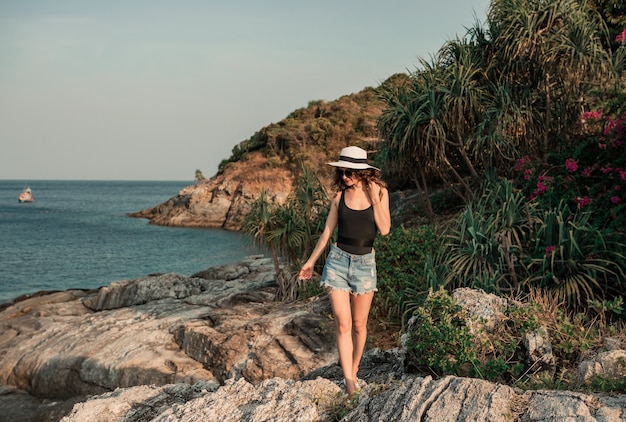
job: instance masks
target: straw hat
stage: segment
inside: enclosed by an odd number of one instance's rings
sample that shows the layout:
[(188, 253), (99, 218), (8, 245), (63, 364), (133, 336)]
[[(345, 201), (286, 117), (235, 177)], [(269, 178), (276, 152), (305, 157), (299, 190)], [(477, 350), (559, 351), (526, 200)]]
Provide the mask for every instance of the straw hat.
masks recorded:
[(370, 169), (381, 170), (377, 168), (367, 164), (367, 152), (361, 148), (354, 146), (350, 146), (344, 148), (341, 150), (339, 160), (335, 162), (331, 162), (327, 163), (329, 165), (342, 168), (358, 170)]

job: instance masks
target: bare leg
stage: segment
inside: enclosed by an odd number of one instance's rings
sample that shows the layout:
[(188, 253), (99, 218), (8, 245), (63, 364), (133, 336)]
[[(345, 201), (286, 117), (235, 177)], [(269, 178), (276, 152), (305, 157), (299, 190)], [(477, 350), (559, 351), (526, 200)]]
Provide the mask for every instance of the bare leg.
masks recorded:
[(367, 336), (367, 323), (370, 309), (374, 294), (374, 292), (352, 296), (352, 312), (353, 334), (353, 340), (352, 363), (351, 375), (356, 382), (357, 379), (357, 374), (359, 366), (365, 347)]
[(340, 362), (346, 385), (347, 393), (351, 396), (356, 390), (355, 379), (353, 372), (353, 355), (354, 351), (352, 335), (352, 312), (350, 302), (350, 293), (346, 291), (328, 289), (328, 293), (336, 325), (337, 339), (337, 344)]

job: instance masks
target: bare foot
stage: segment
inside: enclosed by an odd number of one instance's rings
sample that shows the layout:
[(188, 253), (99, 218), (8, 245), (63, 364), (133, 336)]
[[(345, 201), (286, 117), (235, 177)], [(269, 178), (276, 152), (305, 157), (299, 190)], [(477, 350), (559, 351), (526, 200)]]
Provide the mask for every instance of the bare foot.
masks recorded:
[(345, 379), (345, 383), (348, 396), (351, 397), (353, 396), (360, 391), (355, 381), (356, 380), (349, 379)]

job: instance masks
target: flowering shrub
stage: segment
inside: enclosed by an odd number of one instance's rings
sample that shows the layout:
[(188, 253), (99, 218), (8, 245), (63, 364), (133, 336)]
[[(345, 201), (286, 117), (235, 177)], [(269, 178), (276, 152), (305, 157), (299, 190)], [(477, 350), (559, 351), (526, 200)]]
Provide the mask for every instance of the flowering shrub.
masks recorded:
[(616, 117), (609, 115), (605, 117), (600, 111), (583, 113), (580, 117), (580, 141), (575, 149), (553, 152), (547, 162), (534, 162), (527, 157), (519, 158), (514, 169), (517, 174), (514, 185), (523, 192), (533, 209), (541, 211), (539, 230), (533, 232), (529, 238), (535, 245), (524, 245), (522, 259), (525, 269), (530, 277), (530, 286), (550, 289), (561, 299), (580, 307), (588, 300), (598, 297), (613, 297), (622, 293), (626, 287), (625, 261), (626, 216), (626, 112), (622, 111)]
[[(593, 212), (595, 225), (599, 228), (611, 228), (622, 232), (626, 226), (625, 206), (626, 202), (626, 112), (618, 117), (609, 116), (603, 117), (601, 110), (582, 113), (580, 117), (581, 133), (585, 136), (576, 150), (553, 154), (547, 163), (532, 163), (528, 157), (521, 157), (514, 168), (518, 175), (517, 186), (525, 191), (529, 200), (536, 201), (543, 207), (553, 207), (563, 199), (570, 204), (572, 211), (579, 209), (586, 209)], [(626, 29), (623, 34), (626, 38)]]

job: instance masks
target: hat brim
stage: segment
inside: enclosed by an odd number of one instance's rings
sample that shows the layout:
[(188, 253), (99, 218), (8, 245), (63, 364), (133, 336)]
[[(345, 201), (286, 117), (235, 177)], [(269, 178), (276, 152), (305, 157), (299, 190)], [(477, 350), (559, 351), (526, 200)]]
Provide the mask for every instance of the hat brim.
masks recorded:
[(374, 169), (380, 171), (380, 169), (376, 167), (368, 165), (369, 164), (363, 163), (356, 163), (345, 161), (340, 160), (336, 162), (330, 162), (326, 164), (336, 167), (339, 167), (349, 169), (357, 170)]

